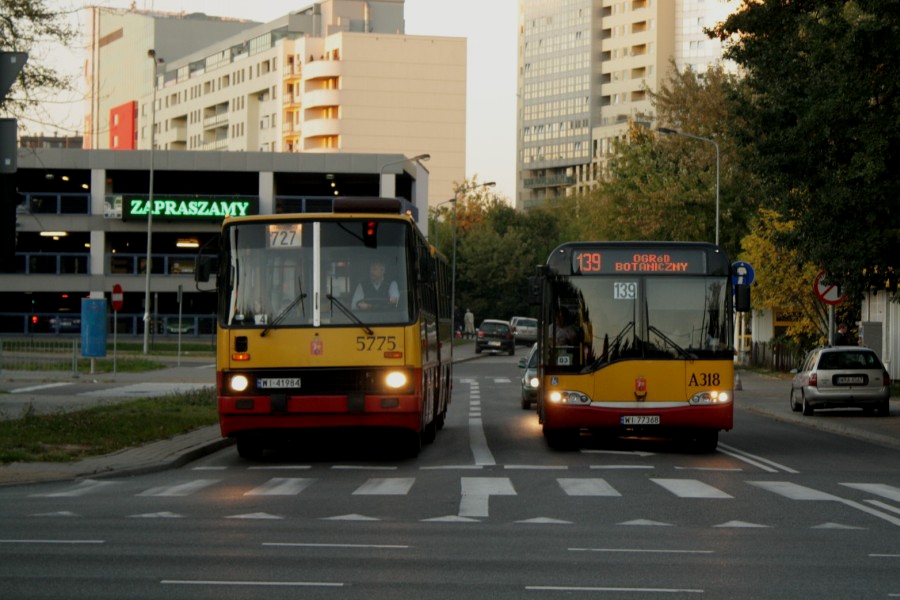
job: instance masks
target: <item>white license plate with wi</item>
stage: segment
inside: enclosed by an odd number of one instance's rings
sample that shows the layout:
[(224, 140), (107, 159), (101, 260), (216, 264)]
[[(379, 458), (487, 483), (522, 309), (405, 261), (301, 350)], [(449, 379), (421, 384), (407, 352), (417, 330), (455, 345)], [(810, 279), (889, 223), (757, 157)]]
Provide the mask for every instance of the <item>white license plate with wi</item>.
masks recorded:
[(620, 423), (623, 425), (660, 425), (660, 417), (657, 415), (627, 415), (620, 418)]
[(299, 388), (301, 387), (301, 382), (300, 378), (262, 378), (257, 381), (257, 387), (261, 389)]

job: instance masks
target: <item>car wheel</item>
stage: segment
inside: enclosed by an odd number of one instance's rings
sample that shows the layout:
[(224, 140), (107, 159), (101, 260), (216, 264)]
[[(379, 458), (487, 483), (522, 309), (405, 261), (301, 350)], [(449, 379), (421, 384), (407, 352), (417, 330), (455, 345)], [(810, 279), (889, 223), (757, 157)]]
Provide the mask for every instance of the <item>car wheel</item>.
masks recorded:
[(478, 346), (476, 346), (475, 351), (476, 354), (480, 354), (482, 351), (482, 349)]
[(802, 395), (802, 414), (805, 416), (811, 416), (814, 414), (814, 410), (805, 397), (805, 395)]
[(792, 389), (790, 395), (790, 407), (793, 412), (800, 412), (801, 407), (795, 400), (795, 391), (796, 390)]
[(890, 415), (890, 399), (886, 399), (878, 404), (878, 412), (881, 416), (885, 416), (885, 417)]
[(521, 402), (521, 408), (524, 410), (529, 410), (531, 407), (531, 403), (530, 399), (529, 399), (523, 395)]
[(511, 346), (508, 352), (509, 355), (512, 356), (515, 354), (515, 345), (514, 345), (512, 346)]

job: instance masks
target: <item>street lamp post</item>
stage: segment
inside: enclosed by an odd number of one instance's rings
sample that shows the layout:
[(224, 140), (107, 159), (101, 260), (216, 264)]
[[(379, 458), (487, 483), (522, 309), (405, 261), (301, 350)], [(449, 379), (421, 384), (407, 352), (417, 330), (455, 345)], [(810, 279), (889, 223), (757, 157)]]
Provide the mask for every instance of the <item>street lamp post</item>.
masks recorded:
[(699, 136), (682, 132), (669, 128), (665, 128), (659, 127), (657, 131), (664, 134), (680, 136), (709, 143), (715, 145), (716, 155), (716, 201), (715, 224), (715, 245), (719, 244), (720, 199), (720, 148), (718, 143), (714, 139)]
[[(379, 174), (379, 196), (384, 197), (383, 182), (383, 177), (385, 173), (385, 169), (390, 166), (410, 162), (427, 162), (430, 158), (430, 154), (424, 153), (412, 157), (394, 161), (382, 165)], [(395, 196), (396, 194), (396, 190), (394, 190)]]
[(153, 62), (152, 77), (152, 94), (149, 169), (149, 183), (147, 229), (147, 245), (145, 271), (145, 296), (144, 301), (145, 309), (143, 317), (144, 323), (143, 354), (149, 354), (149, 334), (151, 326), (151, 285), (152, 224), (154, 193), (154, 154), (155, 140), (156, 94), (157, 85), (158, 65), (164, 62), (162, 58), (157, 56), (155, 49), (151, 49), (146, 53)]
[(456, 313), (455, 296), (457, 253), (458, 219), (458, 199), (460, 193), (470, 191), (484, 187), (493, 187), (497, 183), (492, 181), (476, 185), (470, 188), (462, 187), (457, 189), (456, 197), (438, 204), (448, 203), (452, 203), (454, 219), (453, 226), (452, 251), (451, 268), (451, 321), (454, 326), (454, 336), (455, 334), (455, 317)]

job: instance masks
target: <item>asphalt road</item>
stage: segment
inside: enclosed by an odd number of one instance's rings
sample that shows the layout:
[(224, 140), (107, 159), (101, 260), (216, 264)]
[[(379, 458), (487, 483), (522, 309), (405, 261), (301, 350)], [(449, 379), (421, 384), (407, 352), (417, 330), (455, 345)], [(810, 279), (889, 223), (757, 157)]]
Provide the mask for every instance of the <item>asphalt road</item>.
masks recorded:
[(885, 598), (900, 594), (900, 474), (900, 450), (883, 443), (897, 420), (849, 413), (805, 417), (789, 412), (785, 381), (748, 375), (743, 378), (734, 430), (721, 434), (718, 452), (698, 455), (670, 441), (585, 439), (577, 452), (555, 452), (544, 444), (534, 413), (520, 409), (517, 379), (517, 357), (483, 356), (455, 368), (454, 400), (444, 429), (417, 459), (395, 460), (386, 450), (390, 437), (343, 434), (313, 437), (303, 446), (270, 454), (258, 463), (243, 462), (229, 446), (178, 468), (139, 474), (0, 487), (0, 572), (4, 598), (554, 598), (558, 597)]

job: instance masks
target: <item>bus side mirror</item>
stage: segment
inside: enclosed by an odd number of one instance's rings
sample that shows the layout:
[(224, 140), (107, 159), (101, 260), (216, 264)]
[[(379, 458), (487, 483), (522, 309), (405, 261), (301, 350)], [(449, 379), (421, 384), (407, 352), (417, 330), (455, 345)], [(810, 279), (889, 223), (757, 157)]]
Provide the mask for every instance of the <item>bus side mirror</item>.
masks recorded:
[(194, 276), (195, 282), (200, 283), (204, 283), (209, 282), (211, 273), (217, 271), (218, 265), (218, 258), (213, 256), (205, 255), (197, 255), (195, 259)]
[(749, 312), (751, 309), (751, 290), (749, 285), (735, 285), (735, 308), (736, 312)]

